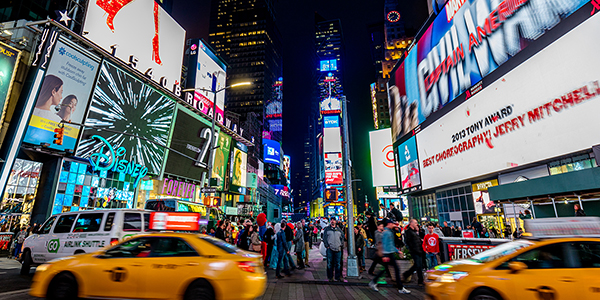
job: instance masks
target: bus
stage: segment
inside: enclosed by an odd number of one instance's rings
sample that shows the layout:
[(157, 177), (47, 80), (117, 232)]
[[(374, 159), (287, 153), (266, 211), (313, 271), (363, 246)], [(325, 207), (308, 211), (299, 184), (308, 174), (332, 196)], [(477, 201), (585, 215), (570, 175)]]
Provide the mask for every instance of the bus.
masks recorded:
[(216, 229), (217, 222), (223, 218), (223, 214), (218, 208), (212, 207), (208, 207), (203, 204), (175, 198), (161, 198), (159, 199), (151, 199), (146, 201), (145, 208), (146, 210), (170, 212), (191, 212), (200, 213), (200, 231), (206, 229), (207, 233), (211, 227)]

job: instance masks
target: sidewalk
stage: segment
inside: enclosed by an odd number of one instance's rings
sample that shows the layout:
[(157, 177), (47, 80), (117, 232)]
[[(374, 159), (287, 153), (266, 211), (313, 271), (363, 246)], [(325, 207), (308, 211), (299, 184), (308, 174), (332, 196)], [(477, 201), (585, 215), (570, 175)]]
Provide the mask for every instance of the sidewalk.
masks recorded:
[[(329, 282), (326, 274), (327, 268), (327, 264), (321, 255), (316, 245), (313, 245), (313, 247), (309, 252), (309, 265), (312, 267), (301, 270), (295, 270), (291, 276), (287, 276), (282, 279), (277, 279), (275, 275), (275, 270), (268, 268), (267, 272), (268, 280), (267, 288), (265, 294), (260, 299), (268, 300), (273, 299), (282, 299), (286, 298), (291, 300), (298, 299), (395, 299), (423, 299), (424, 293), (423, 287), (418, 287), (415, 281), (404, 286), (412, 292), (410, 295), (403, 295), (399, 294), (391, 278), (386, 278), (387, 284), (378, 286), (379, 292), (372, 291), (368, 286), (368, 282), (373, 278), (365, 272), (361, 273), (359, 278), (343, 278), (342, 282)], [(410, 268), (410, 262), (401, 260), (400, 265), (401, 272)], [(346, 276), (346, 263), (347, 253), (345, 253), (344, 258), (342, 275)], [(371, 263), (371, 260), (366, 260), (367, 270)], [(394, 270), (390, 270), (393, 275)]]

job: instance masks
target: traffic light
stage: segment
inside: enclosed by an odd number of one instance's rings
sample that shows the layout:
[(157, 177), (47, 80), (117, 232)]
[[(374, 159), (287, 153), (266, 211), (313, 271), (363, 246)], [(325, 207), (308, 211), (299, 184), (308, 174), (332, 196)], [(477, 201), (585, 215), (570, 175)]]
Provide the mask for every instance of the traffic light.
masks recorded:
[(62, 127), (55, 128), (54, 131), (56, 133), (54, 136), (55, 140), (53, 140), (53, 144), (60, 145), (64, 144), (63, 143), (64, 130), (64, 126), (60, 126)]

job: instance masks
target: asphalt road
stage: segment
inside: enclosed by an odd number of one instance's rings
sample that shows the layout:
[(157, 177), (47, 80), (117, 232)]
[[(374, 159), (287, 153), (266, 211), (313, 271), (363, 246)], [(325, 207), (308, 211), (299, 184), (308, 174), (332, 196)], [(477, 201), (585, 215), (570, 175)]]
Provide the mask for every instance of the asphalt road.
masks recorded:
[(23, 299), (37, 299), (28, 295), (28, 292), (31, 285), (31, 282), (34, 272), (32, 268), (30, 275), (26, 276), (20, 275), (21, 264), (14, 260), (4, 257), (0, 257), (0, 299), (4, 300)]

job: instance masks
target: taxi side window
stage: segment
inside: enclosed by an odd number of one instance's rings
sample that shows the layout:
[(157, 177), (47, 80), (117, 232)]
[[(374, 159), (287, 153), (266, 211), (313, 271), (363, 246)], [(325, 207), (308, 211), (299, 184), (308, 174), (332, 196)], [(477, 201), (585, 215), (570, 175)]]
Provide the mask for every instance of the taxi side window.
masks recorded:
[(93, 214), (81, 214), (75, 223), (76, 223), (73, 232), (95, 232), (99, 231), (102, 221), (104, 213), (95, 213)]
[(511, 261), (521, 262), (527, 265), (528, 269), (546, 269), (567, 268), (564, 253), (564, 243), (557, 243), (536, 248), (521, 254), (512, 259)]
[(158, 238), (152, 250), (152, 257), (180, 257), (199, 256), (197, 252), (183, 240), (176, 238)]
[(124, 213), (123, 230), (124, 231), (137, 231), (137, 232), (141, 231), (142, 225), (142, 221), (141, 214), (139, 213)]
[(105, 222), (104, 229), (102, 230), (107, 231), (111, 231), (114, 223), (115, 214), (116, 213), (113, 212), (109, 213)]
[(143, 257), (149, 257), (152, 249), (152, 245), (156, 240), (153, 238), (135, 238), (124, 242), (108, 250), (104, 253), (104, 257), (113, 258), (120, 258)]
[(49, 233), (51, 229), (53, 224), (57, 217), (56, 216), (54, 216), (50, 218), (41, 226), (40, 232), (39, 230), (38, 234), (47, 234)]
[(573, 243), (572, 245), (575, 250), (576, 256), (579, 260), (576, 267), (581, 268), (600, 268), (600, 243), (592, 242), (580, 242), (578, 243)]
[(53, 232), (56, 233), (69, 233), (71, 230), (73, 224), (77, 215), (62, 215), (58, 220)]

